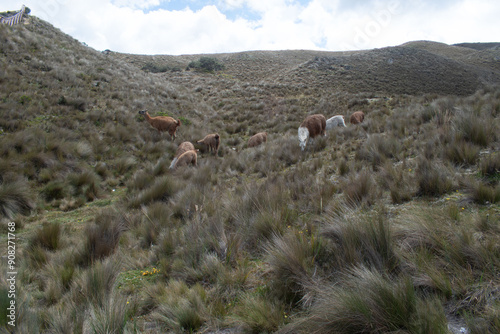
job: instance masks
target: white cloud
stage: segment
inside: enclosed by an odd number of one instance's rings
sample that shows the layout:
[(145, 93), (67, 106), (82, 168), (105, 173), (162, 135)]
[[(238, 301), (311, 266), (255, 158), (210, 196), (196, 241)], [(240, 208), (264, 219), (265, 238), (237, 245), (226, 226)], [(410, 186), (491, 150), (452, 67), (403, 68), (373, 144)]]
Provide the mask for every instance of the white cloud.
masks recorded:
[(146, 9), (160, 5), (160, 0), (114, 0), (110, 2), (117, 7), (124, 7), (136, 9)]
[[(351, 50), (397, 45), (411, 40), (426, 39), (450, 43), (466, 41), (496, 41), (500, 25), (496, 16), (500, 11), (500, 3), (492, 0), (447, 0), (438, 2), (427, 0), (376, 0), (366, 1), (344, 0), (191, 0), (183, 2), (172, 0), (93, 0), (79, 1), (61, 0), (19, 1), (11, 1), (9, 10), (20, 8), (24, 1), (32, 9), (32, 14), (48, 21), (65, 32), (99, 50), (108, 49), (123, 52), (146, 54), (183, 54), (229, 52), (252, 50), (303, 49)], [(173, 10), (168, 8), (185, 8), (181, 10)]]

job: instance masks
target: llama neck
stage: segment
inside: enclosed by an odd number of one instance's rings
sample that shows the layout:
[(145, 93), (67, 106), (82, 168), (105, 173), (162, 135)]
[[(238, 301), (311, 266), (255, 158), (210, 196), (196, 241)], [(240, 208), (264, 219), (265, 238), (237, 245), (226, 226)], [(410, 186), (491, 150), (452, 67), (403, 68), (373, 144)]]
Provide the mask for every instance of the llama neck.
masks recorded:
[(309, 137), (309, 130), (305, 127), (299, 127), (298, 132), (299, 140), (304, 141)]

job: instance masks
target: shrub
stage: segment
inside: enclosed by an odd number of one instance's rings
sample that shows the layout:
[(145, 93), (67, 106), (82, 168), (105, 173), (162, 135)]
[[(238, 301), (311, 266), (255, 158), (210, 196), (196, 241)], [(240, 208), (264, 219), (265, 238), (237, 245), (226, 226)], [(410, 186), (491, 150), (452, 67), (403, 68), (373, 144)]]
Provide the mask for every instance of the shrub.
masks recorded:
[(223, 70), (225, 66), (218, 59), (211, 57), (202, 57), (197, 61), (193, 61), (187, 65), (187, 70), (191, 69), (195, 69), (196, 71), (207, 72), (212, 72), (219, 71)]
[(32, 99), (31, 97), (26, 95), (23, 95), (19, 98), (18, 103), (22, 105), (27, 104), (29, 104), (30, 103)]

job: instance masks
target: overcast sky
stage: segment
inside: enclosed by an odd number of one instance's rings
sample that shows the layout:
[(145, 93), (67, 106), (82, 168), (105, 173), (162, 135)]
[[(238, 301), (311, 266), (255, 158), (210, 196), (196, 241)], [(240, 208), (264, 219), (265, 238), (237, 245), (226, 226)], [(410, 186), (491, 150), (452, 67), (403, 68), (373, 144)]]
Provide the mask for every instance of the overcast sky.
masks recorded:
[(31, 14), (43, 19), (80, 41), (98, 50), (110, 49), (114, 51), (138, 54), (167, 54), (171, 55), (209, 53), (218, 53), (261, 50), (307, 49), (337, 51), (367, 49), (398, 45), (415, 40), (431, 40), (450, 44), (464, 42), (500, 42), (500, 1), (496, 0), (265, 0), (81, 0), (0, 0), (0, 11), (17, 10), (24, 4), (31, 9)]

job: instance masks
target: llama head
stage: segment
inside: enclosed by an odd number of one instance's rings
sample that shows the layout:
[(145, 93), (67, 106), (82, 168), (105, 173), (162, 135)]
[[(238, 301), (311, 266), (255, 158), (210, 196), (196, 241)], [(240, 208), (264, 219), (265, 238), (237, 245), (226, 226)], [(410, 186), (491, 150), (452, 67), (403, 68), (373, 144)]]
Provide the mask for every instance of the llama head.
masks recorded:
[(309, 137), (309, 130), (305, 127), (299, 127), (298, 131), (298, 135), (300, 146), (302, 151), (304, 151), (305, 148)]
[(345, 122), (345, 121), (343, 114), (340, 119), (340, 122), (339, 126), (346, 127)]

